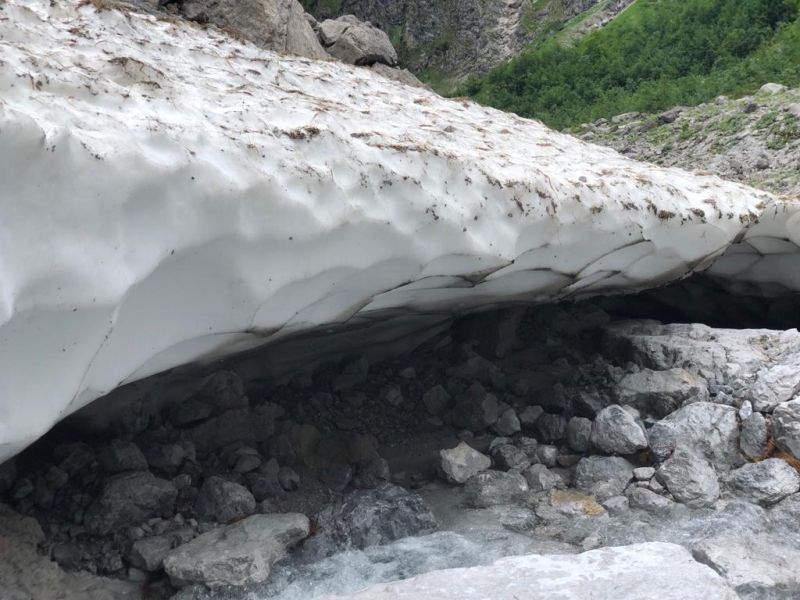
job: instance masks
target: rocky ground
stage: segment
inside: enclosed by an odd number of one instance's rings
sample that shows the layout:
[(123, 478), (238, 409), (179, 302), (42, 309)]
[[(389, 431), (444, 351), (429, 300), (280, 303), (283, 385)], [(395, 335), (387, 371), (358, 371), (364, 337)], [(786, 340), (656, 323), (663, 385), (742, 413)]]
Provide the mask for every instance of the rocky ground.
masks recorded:
[[(61, 427), (0, 469), (3, 582), (14, 598), (45, 598), (41, 586), (62, 588), (67, 597), (123, 597), (144, 588), (149, 598), (311, 598), (326, 592), (350, 594), (361, 585), (447, 568), (489, 564), (502, 556), (534, 553), (547, 557), (641, 542), (640, 556), (675, 555), (674, 568), (689, 563), (704, 583), (692, 589), (723, 589), (744, 598), (792, 598), (800, 594), (800, 539), (795, 526), (800, 513), (800, 339), (798, 331), (726, 330), (697, 325), (664, 325), (655, 321), (616, 321), (591, 304), (559, 308), (517, 309), (466, 318), (409, 356), (375, 365), (357, 356), (296, 377), (280, 387), (246, 389), (233, 365), (211, 376), (196, 394), (150, 418), (130, 407), (108, 434), (88, 437)], [(514, 564), (528, 577), (537, 577), (533, 559)], [(624, 550), (608, 549), (603, 560), (624, 561)], [(356, 583), (342, 583), (347, 569), (361, 571)], [(627, 575), (641, 586), (642, 572), (631, 568)], [(390, 594), (365, 597), (405, 597), (402, 586)]]
[(584, 140), (612, 147), (630, 157), (666, 166), (675, 166), (691, 170), (710, 171), (727, 179), (741, 182), (781, 195), (800, 196), (800, 91), (775, 84), (767, 84), (756, 94), (733, 100), (725, 97), (694, 107), (677, 107), (660, 114), (629, 113), (583, 125), (572, 131)]

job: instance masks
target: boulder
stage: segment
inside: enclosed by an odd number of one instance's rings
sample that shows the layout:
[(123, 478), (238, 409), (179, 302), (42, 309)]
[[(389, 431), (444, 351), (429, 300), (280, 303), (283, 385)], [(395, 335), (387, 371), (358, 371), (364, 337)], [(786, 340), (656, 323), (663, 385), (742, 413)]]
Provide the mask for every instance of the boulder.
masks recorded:
[(552, 445), (543, 444), (537, 446), (535, 449), (534, 457), (532, 462), (549, 467), (553, 467), (557, 466), (559, 453), (558, 448)]
[(774, 409), (772, 422), (773, 428), (773, 433), (776, 445), (781, 449), (789, 453), (796, 458), (800, 459), (800, 398), (779, 405)]
[(648, 447), (647, 437), (642, 427), (630, 412), (618, 405), (611, 405), (600, 411), (594, 421), (591, 432), (591, 443), (600, 450), (609, 454), (632, 454)]
[(543, 413), (534, 423), (533, 428), (537, 439), (541, 442), (557, 442), (562, 440), (566, 437), (567, 422), (566, 418), (561, 415), (547, 413)]
[(164, 560), (164, 569), (175, 587), (183, 587), (193, 584), (202, 584), (212, 589), (227, 586), (242, 586), (261, 583), (267, 580), (273, 564), (285, 557), (291, 547), (309, 535), (310, 525), (308, 518), (301, 514), (283, 514), (253, 515), (234, 524), (211, 530), (170, 552)]
[(749, 536), (745, 537), (728, 535), (702, 540), (692, 546), (692, 554), (696, 560), (709, 566), (726, 579), (729, 585), (744, 597), (753, 598), (783, 598), (800, 597), (800, 551), (790, 546), (781, 543), (771, 536)]
[(233, 520), (248, 516), (254, 512), (256, 507), (256, 500), (249, 490), (240, 484), (226, 480), (217, 476), (211, 476), (205, 480), (194, 503), (194, 510), (199, 520), (227, 523)]
[(532, 406), (529, 406), (522, 410), (519, 415), (519, 419), (522, 427), (529, 429), (533, 427), (535, 423), (544, 412), (544, 410), (541, 406), (536, 405)]
[(316, 59), (323, 59), (327, 56), (311, 26), (305, 18), (305, 12), (298, 0), (184, 0), (180, 6), (185, 18), (227, 29), (252, 42), (267, 49), (282, 53), (294, 54)]
[(764, 506), (770, 506), (797, 492), (800, 488), (800, 474), (786, 462), (777, 458), (771, 458), (755, 463), (749, 463), (731, 472), (731, 482), (734, 488), (743, 494), (747, 498)]
[[(754, 412), (746, 418), (742, 420), (740, 435), (740, 448), (743, 455), (752, 460), (763, 459), (769, 451), (768, 445), (769, 441), (767, 421), (761, 413)], [(776, 436), (776, 443), (781, 447), (780, 443)]]
[(716, 473), (712, 466), (702, 457), (685, 447), (679, 446), (673, 453), (657, 470), (656, 477), (666, 487), (676, 500), (693, 508), (707, 507), (713, 505), (720, 496), (720, 488)]
[(335, 511), (332, 518), (334, 537), (346, 545), (359, 549), (382, 544), (405, 537), (430, 533), (436, 530), (437, 526), (436, 518), (421, 496), (396, 485), (386, 483), (373, 490), (359, 490), (352, 492), (345, 497), (344, 501)]
[(531, 492), (544, 492), (549, 491), (555, 488), (560, 488), (564, 487), (564, 482), (561, 476), (551, 471), (543, 465), (536, 464), (529, 467), (523, 471), (523, 475)]
[(617, 400), (620, 404), (634, 406), (644, 415), (660, 419), (673, 412), (688, 402), (707, 401), (709, 397), (706, 382), (698, 377), (681, 368), (675, 368), (662, 371), (656, 371), (646, 368), (637, 372), (626, 375), (618, 384), (615, 391)]
[(14, 484), (17, 475), (16, 464), (12, 458), (0, 464), (0, 495), (11, 489)]
[(474, 432), (480, 431), (494, 424), (498, 418), (498, 399), (492, 394), (487, 392), (481, 384), (476, 382), (466, 391), (463, 397), (459, 400), (454, 408), (454, 422), (459, 426)]
[(739, 449), (739, 426), (735, 408), (707, 402), (698, 402), (683, 407), (652, 426), (648, 432), (649, 445), (653, 456), (659, 461), (666, 460), (678, 444), (682, 445), (696, 454), (703, 457), (718, 469), (726, 470), (740, 465), (744, 462)]
[(336, 19), (328, 19), (319, 24), (318, 32), (320, 41), (329, 54), (347, 63), (357, 65), (371, 65), (379, 63), (394, 67), (398, 62), (397, 54), (387, 34), (370, 23), (361, 21), (352, 15), (345, 15)]
[(784, 85), (776, 83), (766, 83), (759, 88), (759, 93), (770, 95), (774, 95), (780, 93), (788, 91), (789, 88)]
[(688, 550), (674, 544), (655, 542), (616, 547), (607, 547), (575, 555), (562, 554), (517, 556), (500, 559), (491, 565), (435, 571), (405, 580), (378, 584), (348, 596), (323, 596), (320, 600), (413, 600), (448, 597), (460, 600), (550, 600), (555, 598), (568, 600), (610, 599), (641, 600), (738, 600), (738, 596), (716, 572), (694, 560)]
[(98, 453), (98, 461), (101, 467), (106, 470), (113, 473), (127, 471), (140, 471), (147, 470), (148, 466), (147, 460), (140, 448), (134, 443), (121, 440), (113, 440)]
[(781, 404), (791, 400), (800, 394), (800, 356), (795, 356), (795, 360), (784, 364), (770, 365), (760, 370), (750, 389), (750, 398), (755, 410), (762, 412), (771, 412)]
[(673, 501), (648, 489), (640, 487), (631, 487), (626, 493), (629, 507), (642, 510), (654, 514), (660, 514), (669, 513), (675, 505)]
[(495, 468), (505, 471), (515, 469), (520, 471), (528, 467), (532, 463), (525, 452), (512, 444), (507, 443), (495, 446), (490, 452)]
[(527, 482), (521, 474), (515, 471), (506, 472), (498, 471), (485, 471), (470, 478), (465, 484), (465, 505), (474, 508), (486, 508), (498, 505), (513, 504), (524, 500), (529, 490)]
[(595, 494), (600, 501), (621, 494), (633, 478), (633, 465), (622, 457), (605, 457), (593, 456), (583, 458), (578, 462), (575, 472), (573, 484), (578, 489), (586, 493)]
[(584, 417), (572, 417), (567, 424), (567, 444), (571, 450), (579, 453), (583, 453), (589, 450), (590, 446), (590, 440), (592, 429), (592, 421)]
[(146, 571), (151, 572), (157, 571), (161, 569), (163, 565), (163, 561), (172, 548), (170, 539), (162, 535), (141, 539), (134, 542), (129, 553), (129, 559), (131, 564)]
[(174, 512), (177, 490), (172, 482), (157, 478), (149, 472), (133, 472), (114, 476), (106, 482), (99, 496), (87, 509), (84, 524), (88, 532), (99, 535), (105, 535), (126, 527), (137, 525), (153, 517), (171, 517)]
[(438, 416), (448, 407), (451, 401), (451, 396), (443, 386), (438, 383), (423, 394), (422, 400), (428, 412), (433, 416)]
[(508, 408), (502, 412), (493, 427), (498, 434), (502, 436), (510, 436), (521, 431), (521, 424), (515, 410), (512, 408)]

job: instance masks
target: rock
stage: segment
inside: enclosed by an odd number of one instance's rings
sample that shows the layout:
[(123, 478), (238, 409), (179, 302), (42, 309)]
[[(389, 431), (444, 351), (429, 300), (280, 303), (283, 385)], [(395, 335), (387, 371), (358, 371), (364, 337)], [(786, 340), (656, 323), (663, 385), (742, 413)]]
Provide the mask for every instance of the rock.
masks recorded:
[(558, 598), (567, 600), (609, 599), (642, 600), (656, 598), (663, 600), (738, 600), (737, 596), (712, 569), (695, 561), (687, 550), (678, 545), (656, 542), (598, 549), (579, 554), (526, 555), (500, 559), (491, 565), (435, 571), (405, 580), (378, 584), (357, 593), (345, 596), (322, 596), (322, 600), (409, 600), (441, 598), (445, 595), (460, 600), (548, 600)]
[(247, 476), (248, 486), (255, 499), (260, 502), (269, 497), (280, 495), (283, 490), (278, 480), (278, 475), (280, 471), (280, 467), (278, 461), (273, 458), (268, 461), (260, 465), (256, 472), (249, 473)]
[(633, 465), (623, 458), (619, 457), (601, 457), (594, 456), (582, 458), (578, 463), (575, 472), (573, 485), (578, 489), (587, 493), (595, 494), (600, 501), (621, 494), (633, 477)]
[(590, 447), (590, 440), (592, 428), (592, 421), (584, 417), (572, 417), (567, 424), (567, 443), (570, 449), (576, 452), (581, 453), (587, 452)]
[(199, 424), (185, 431), (187, 440), (193, 442), (198, 452), (202, 454), (223, 448), (232, 444), (244, 444), (254, 446), (266, 441), (272, 437), (274, 432), (274, 418), (267, 412), (261, 412), (244, 408), (240, 408), (226, 411)]
[(628, 374), (619, 382), (615, 391), (619, 404), (632, 406), (636, 408), (644, 415), (660, 419), (673, 412), (685, 404), (691, 402), (704, 402), (708, 400), (708, 390), (705, 382), (682, 368), (675, 368), (662, 371), (656, 371), (646, 368), (634, 373)]
[(533, 463), (536, 459), (536, 451), (538, 447), (537, 439), (529, 437), (523, 436), (512, 441), (516, 446), (525, 453), (525, 454)]
[(494, 509), (500, 511), (499, 520), (503, 527), (511, 531), (519, 533), (529, 533), (534, 529), (537, 519), (535, 512), (527, 508), (512, 506), (507, 506), (500, 509)]
[(600, 411), (592, 425), (591, 436), (591, 443), (603, 452), (610, 454), (632, 454), (640, 450), (647, 448), (648, 444), (645, 434), (641, 426), (629, 412), (619, 405), (611, 405)]
[(554, 414), (544, 413), (535, 422), (533, 428), (537, 438), (541, 442), (557, 442), (563, 440), (566, 435), (567, 421), (563, 416)]
[(633, 470), (634, 478), (638, 481), (647, 481), (651, 479), (655, 474), (656, 470), (652, 467), (640, 467)]
[(537, 445), (535, 452), (535, 457), (534, 462), (541, 464), (547, 467), (553, 467), (557, 466), (559, 453), (557, 447), (550, 445)]
[(703, 540), (693, 545), (692, 554), (696, 560), (709, 566), (726, 579), (731, 586), (744, 597), (753, 598), (787, 598), (800, 596), (800, 572), (797, 567), (800, 562), (800, 551), (787, 545), (782, 544), (771, 536), (751, 536), (743, 537), (738, 536), (721, 536)]
[(759, 93), (771, 95), (786, 92), (789, 88), (781, 84), (775, 83), (766, 83), (759, 88)]
[(144, 570), (150, 572), (158, 571), (162, 568), (164, 559), (171, 550), (171, 542), (169, 538), (165, 536), (155, 536), (134, 541), (129, 554), (129, 559), (131, 564)]
[(425, 84), (421, 81), (410, 71), (408, 69), (394, 68), (379, 62), (375, 62), (371, 67), (372, 71), (379, 74), (384, 77), (397, 81), (408, 86), (424, 88)]
[(525, 499), (529, 490), (525, 478), (517, 472), (486, 471), (475, 475), (466, 482), (465, 489), (465, 505), (474, 508), (487, 508), (492, 506), (517, 503)]
[[(750, 398), (755, 410), (761, 412), (771, 412), (781, 404), (791, 400), (800, 394), (800, 365), (797, 360), (788, 363), (772, 365), (760, 370), (750, 389)], [(769, 161), (767, 157), (765, 168), (769, 166)]]
[(527, 429), (532, 428), (537, 420), (545, 412), (541, 406), (527, 406), (519, 415), (519, 419), (522, 426)]
[(120, 440), (113, 440), (110, 444), (102, 449), (98, 454), (98, 461), (101, 467), (107, 471), (114, 473), (125, 471), (143, 471), (148, 469), (148, 463), (146, 458), (138, 446), (132, 442), (127, 442)]
[(494, 424), (498, 417), (498, 401), (494, 395), (486, 392), (485, 388), (476, 381), (467, 391), (464, 397), (456, 403), (454, 418), (457, 425), (474, 432), (480, 431)]
[(662, 113), (658, 115), (657, 119), (660, 124), (670, 124), (677, 120), (680, 115), (685, 109), (682, 107), (677, 107)]
[(320, 469), (318, 476), (321, 482), (334, 491), (339, 493), (343, 492), (352, 479), (353, 475), (353, 468), (348, 464), (337, 464), (327, 465)]
[(667, 498), (647, 489), (639, 487), (631, 487), (626, 493), (630, 508), (634, 508), (657, 514), (663, 514), (671, 511), (675, 503)]
[[(774, 409), (772, 422), (773, 428), (773, 433), (776, 445), (782, 450), (789, 453), (796, 458), (800, 459), (800, 398), (779, 405)], [(754, 433), (755, 439), (754, 443), (760, 443), (762, 439), (762, 433), (760, 429)], [(764, 425), (763, 435), (766, 436), (766, 425)]]
[(211, 476), (205, 480), (195, 501), (194, 509), (199, 520), (226, 523), (250, 515), (255, 511), (256, 503), (254, 496), (242, 485), (229, 481), (217, 476)]
[(417, 494), (395, 485), (387, 483), (373, 490), (357, 490), (347, 495), (342, 505), (336, 511), (333, 517), (335, 536), (345, 544), (357, 549), (383, 544), (405, 537), (430, 533), (437, 528), (436, 518), (423, 499)]
[(575, 415), (587, 418), (592, 420), (609, 402), (596, 391), (580, 391), (577, 396), (572, 399), (572, 407)]
[(769, 509), (770, 518), (773, 522), (790, 529), (796, 527), (797, 522), (800, 522), (800, 494), (793, 494), (780, 501)]
[[(755, 412), (748, 417), (742, 420), (740, 436), (740, 448), (742, 453), (747, 457), (754, 460), (765, 458), (769, 451), (768, 446), (768, 429), (765, 417), (761, 413)], [(780, 448), (780, 445), (776, 436), (776, 442)], [(774, 417), (772, 422), (775, 423)]]
[(278, 474), (278, 481), (281, 487), (285, 491), (296, 491), (300, 486), (300, 477), (296, 471), (290, 467), (280, 467)]
[(615, 516), (623, 515), (629, 511), (630, 507), (628, 498), (624, 496), (613, 496), (602, 501), (601, 504), (603, 507), (610, 515)]
[(438, 384), (426, 391), (422, 398), (424, 404), (427, 410), (431, 415), (436, 416), (440, 415), (449, 405), (451, 401), (451, 396), (443, 386)]
[(185, 426), (201, 422), (211, 416), (213, 409), (212, 404), (196, 398), (190, 398), (169, 408), (169, 417), (172, 423), (179, 427)]
[(391, 479), (390, 468), (385, 458), (377, 457), (359, 465), (352, 480), (352, 485), (357, 488), (370, 489), (378, 487)]
[(521, 424), (517, 416), (516, 412), (513, 408), (509, 408), (501, 413), (494, 425), (494, 429), (500, 436), (510, 436), (521, 431)]
[(246, 473), (251, 472), (257, 469), (261, 466), (262, 462), (259, 452), (254, 448), (243, 446), (234, 451), (228, 460), (228, 464), (235, 473)]
[(679, 445), (668, 460), (663, 463), (657, 470), (656, 477), (678, 501), (693, 508), (710, 507), (719, 498), (720, 488), (716, 473), (711, 465), (704, 459), (685, 447)]
[(749, 463), (731, 472), (731, 482), (734, 488), (743, 494), (747, 498), (764, 506), (770, 506), (797, 492), (800, 488), (800, 474), (786, 462), (777, 458), (771, 458), (755, 463)]
[(515, 469), (520, 471), (528, 467), (531, 462), (527, 455), (522, 450), (511, 444), (502, 444), (495, 447), (491, 450), (491, 457), (493, 460), (495, 468), (505, 471)]
[(0, 494), (4, 493), (12, 488), (17, 476), (16, 464), (14, 460), (12, 458), (0, 465)]
[(564, 490), (552, 490), (549, 496), (547, 509), (540, 503), (537, 507), (537, 516), (541, 516), (547, 520), (551, 520), (554, 514), (560, 517), (582, 517), (586, 516), (595, 517), (605, 515), (606, 511), (593, 495), (587, 495), (581, 494), (571, 489)]
[(523, 475), (531, 492), (542, 492), (549, 491), (555, 488), (560, 488), (564, 487), (564, 481), (558, 474), (554, 473), (542, 464), (536, 464), (529, 467), (523, 471)]
[(449, 450), (442, 450), (438, 453), (442, 460), (442, 471), (444, 472), (446, 479), (452, 483), (465, 483), (469, 478), (478, 473), (487, 469), (492, 466), (491, 458), (473, 449), (468, 443), (462, 442), (457, 446)]
[(152, 468), (174, 474), (179, 468), (183, 462), (186, 456), (186, 452), (182, 446), (178, 444), (150, 444), (145, 454), (148, 463)]
[[(194, 401), (209, 404), (220, 412), (235, 409), (249, 407), (249, 402), (245, 394), (244, 385), (239, 375), (233, 371), (218, 371), (205, 379), (193, 397)], [(229, 10), (233, 8), (229, 0), (216, 1), (219, 10)], [(272, 1), (270, 0), (246, 0), (235, 7), (240, 10), (244, 9), (245, 5), (251, 2)], [(188, 4), (195, 2), (205, 2), (209, 0), (188, 0), (183, 6), (185, 11)]]
[(99, 535), (106, 535), (122, 528), (136, 525), (154, 517), (171, 517), (174, 512), (177, 490), (172, 482), (157, 478), (148, 472), (133, 472), (114, 476), (107, 480), (100, 494), (87, 510), (84, 523), (88, 532)]
[(204, 23), (210, 23), (229, 30), (258, 45), (273, 51), (320, 59), (327, 57), (316, 35), (305, 17), (305, 12), (297, 0), (184, 0), (180, 8), (187, 18)]
[(336, 392), (340, 392), (348, 390), (364, 382), (368, 375), (370, 366), (368, 360), (361, 356), (360, 358), (346, 365), (339, 375), (334, 378), (331, 384), (332, 389)]
[(225, 586), (242, 586), (261, 583), (267, 580), (272, 565), (285, 557), (291, 547), (309, 535), (310, 525), (308, 518), (301, 514), (285, 514), (253, 515), (234, 524), (212, 530), (199, 536), (192, 541), (170, 552), (164, 560), (164, 568), (173, 584), (180, 587), (198, 583), (213, 589)]
[(725, 470), (743, 464), (743, 459), (739, 451), (739, 426), (735, 408), (706, 402), (700, 402), (687, 405), (652, 426), (648, 432), (649, 445), (653, 456), (659, 461), (666, 460), (677, 444), (681, 444), (698, 455), (703, 457), (717, 468)]

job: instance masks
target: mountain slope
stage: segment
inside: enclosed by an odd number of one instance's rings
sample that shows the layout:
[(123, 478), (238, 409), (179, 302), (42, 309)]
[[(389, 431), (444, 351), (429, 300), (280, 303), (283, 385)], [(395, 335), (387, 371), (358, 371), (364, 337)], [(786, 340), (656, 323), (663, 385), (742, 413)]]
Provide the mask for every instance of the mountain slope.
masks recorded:
[(792, 0), (639, 0), (606, 26), (569, 45), (553, 39), (531, 47), (519, 56), (481, 79), (474, 79), (460, 89), (459, 94), (472, 96), (482, 103), (530, 117), (539, 118), (551, 126), (563, 127), (631, 111), (656, 111), (679, 105), (695, 105), (721, 94), (738, 96), (755, 91), (767, 80), (793, 85), (800, 81), (800, 1)]

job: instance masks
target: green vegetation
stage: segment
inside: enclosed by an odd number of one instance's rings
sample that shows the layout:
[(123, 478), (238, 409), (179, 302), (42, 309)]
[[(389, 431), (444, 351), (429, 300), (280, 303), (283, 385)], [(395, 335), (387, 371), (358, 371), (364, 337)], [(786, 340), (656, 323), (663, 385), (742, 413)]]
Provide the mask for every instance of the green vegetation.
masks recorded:
[[(696, 105), (722, 94), (736, 96), (753, 92), (765, 82), (772, 81), (792, 85), (800, 84), (800, 0), (639, 0), (604, 28), (584, 36), (571, 45), (563, 44), (556, 37), (532, 46), (517, 58), (483, 77), (470, 79), (456, 91), (456, 95), (468, 95), (485, 104), (542, 120), (554, 127), (560, 128), (632, 111), (654, 112), (678, 105)], [(788, 131), (782, 140), (794, 134)]]

